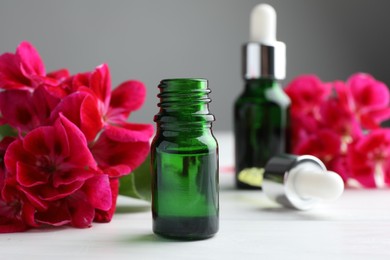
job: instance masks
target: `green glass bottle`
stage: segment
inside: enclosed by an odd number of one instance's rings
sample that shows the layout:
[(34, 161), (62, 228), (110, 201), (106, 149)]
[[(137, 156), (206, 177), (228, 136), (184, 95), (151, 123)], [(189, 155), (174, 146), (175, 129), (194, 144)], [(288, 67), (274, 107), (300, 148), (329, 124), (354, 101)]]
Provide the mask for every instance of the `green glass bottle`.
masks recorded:
[(153, 229), (154, 233), (167, 237), (179, 239), (204, 239), (212, 236), (218, 231), (219, 223), (218, 166), (218, 145), (211, 128), (214, 117), (209, 111), (208, 104), (211, 100), (208, 96), (209, 92), (207, 79), (168, 79), (161, 81), (159, 87), (160, 109), (154, 120), (157, 125), (157, 131), (151, 148), (152, 184), (152, 201)]
[[(265, 4), (259, 4), (253, 8), (251, 13), (250, 34), (251, 41), (243, 46), (242, 52), (243, 62), (243, 77), (245, 81), (245, 89), (235, 102), (234, 111), (235, 155), (236, 183), (237, 188), (257, 189), (261, 187), (264, 167), (268, 160), (275, 155), (289, 151), (289, 111), (290, 101), (277, 81), (285, 78), (286, 56), (286, 48), (284, 43), (276, 40), (276, 12), (272, 6)], [(254, 182), (251, 180), (259, 180)]]
[(234, 117), (236, 172), (236, 184), (237, 188), (256, 189), (260, 186), (253, 186), (243, 182), (239, 179), (239, 175), (251, 171), (249, 174), (260, 176), (260, 181), (264, 171), (264, 166), (270, 158), (278, 154), (288, 152), (289, 142), (289, 123), (288, 116), (290, 103), (288, 98), (281, 88), (278, 82), (272, 79), (255, 79), (246, 81), (244, 92), (238, 98), (235, 103), (234, 110)]

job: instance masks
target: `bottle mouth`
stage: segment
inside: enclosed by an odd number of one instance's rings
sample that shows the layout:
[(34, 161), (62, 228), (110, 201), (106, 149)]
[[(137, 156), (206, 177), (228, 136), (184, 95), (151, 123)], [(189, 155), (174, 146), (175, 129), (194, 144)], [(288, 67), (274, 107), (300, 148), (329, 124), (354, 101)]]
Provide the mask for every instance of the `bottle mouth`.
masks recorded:
[(206, 82), (207, 84), (208, 80), (204, 78), (166, 78), (168, 79), (164, 79), (160, 81), (160, 83), (165, 82), (176, 82), (180, 83), (191, 82)]
[(159, 94), (165, 93), (174, 92), (179, 94), (184, 92), (191, 91), (198, 91), (207, 90), (210, 92), (208, 88), (208, 80), (201, 78), (172, 78), (170, 79), (165, 79), (160, 81), (159, 88), (161, 93)]
[(214, 116), (209, 112), (208, 105), (212, 100), (207, 96), (211, 91), (208, 87), (208, 80), (201, 78), (178, 78), (174, 79), (165, 79), (161, 81), (158, 87), (160, 92), (157, 96), (160, 100), (157, 106), (161, 108), (159, 112), (154, 118), (154, 121), (164, 124), (165, 126), (172, 125), (196, 125), (214, 121)]
[(164, 103), (168, 104), (168, 103), (172, 102), (185, 103), (189, 105), (200, 101), (209, 103), (211, 101), (208, 97), (208, 95), (211, 91), (208, 87), (208, 82), (206, 79), (198, 78), (179, 78), (175, 79), (166, 79), (162, 80), (158, 86), (160, 92), (157, 96), (160, 100), (159, 106)]

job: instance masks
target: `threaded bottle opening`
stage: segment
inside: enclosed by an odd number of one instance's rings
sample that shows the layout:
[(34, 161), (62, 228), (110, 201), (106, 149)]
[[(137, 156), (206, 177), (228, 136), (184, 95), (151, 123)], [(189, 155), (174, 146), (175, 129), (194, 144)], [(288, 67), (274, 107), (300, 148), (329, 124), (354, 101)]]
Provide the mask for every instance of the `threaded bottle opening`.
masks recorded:
[(183, 79), (166, 79), (161, 81), (159, 85), (160, 93), (156, 96), (160, 98), (160, 102), (157, 106), (169, 106), (172, 104), (184, 104), (189, 105), (188, 102), (193, 103), (201, 102), (205, 102), (209, 103), (211, 101), (207, 95), (211, 92), (208, 88), (208, 84), (207, 80), (203, 79)]
[[(207, 96), (211, 92), (208, 86), (208, 82), (206, 79), (186, 78), (181, 78), (177, 79), (166, 79), (161, 81), (158, 87), (160, 92), (157, 96), (160, 100), (157, 107), (161, 107), (159, 113), (154, 117), (154, 121), (161, 124), (162, 127), (176, 126), (181, 125), (197, 125), (214, 121), (214, 116), (209, 111), (208, 104), (212, 100)], [(211, 124), (207, 124), (204, 126), (208, 126)]]

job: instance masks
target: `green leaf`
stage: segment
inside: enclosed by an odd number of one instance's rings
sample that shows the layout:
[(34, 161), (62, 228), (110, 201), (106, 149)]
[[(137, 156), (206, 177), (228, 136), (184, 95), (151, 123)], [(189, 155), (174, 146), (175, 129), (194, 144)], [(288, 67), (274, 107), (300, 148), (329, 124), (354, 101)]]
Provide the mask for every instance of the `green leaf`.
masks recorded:
[(17, 131), (9, 125), (7, 124), (3, 125), (1, 125), (0, 128), (0, 139), (1, 139), (7, 136), (17, 136)]
[(129, 175), (125, 176), (120, 179), (120, 183), (119, 194), (130, 197), (144, 200), (151, 201), (151, 183), (150, 160), (150, 154), (141, 165)]

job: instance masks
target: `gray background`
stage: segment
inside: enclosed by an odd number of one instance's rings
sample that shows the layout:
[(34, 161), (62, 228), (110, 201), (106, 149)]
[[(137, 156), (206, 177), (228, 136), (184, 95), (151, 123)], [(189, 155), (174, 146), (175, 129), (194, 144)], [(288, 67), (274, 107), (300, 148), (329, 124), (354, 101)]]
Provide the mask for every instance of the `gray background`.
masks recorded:
[[(27, 40), (33, 43), (40, 53), (45, 62), (47, 71), (68, 67), (72, 73), (90, 70), (104, 62), (108, 63), (111, 69), (113, 87), (126, 79), (139, 79), (147, 85), (148, 93), (146, 102), (142, 109), (133, 114), (130, 120), (138, 122), (152, 122), (153, 115), (157, 112), (157, 84), (162, 78), (185, 77), (203, 77), (209, 79), (213, 102), (210, 107), (217, 119), (213, 129), (220, 130), (232, 130), (232, 105), (235, 99), (242, 90), (240, 55), (241, 44), (249, 39), (249, 15), (252, 7), (263, 1), (241, 0), (126, 0), (95, 1), (91, 0), (69, 0), (65, 1), (51, 0), (0, 0), (0, 52), (14, 51), (20, 41)], [(297, 75), (304, 73), (315, 73), (325, 81), (340, 79), (344, 80), (354, 72), (361, 71), (372, 73), (376, 78), (390, 84), (390, 61), (389, 57), (390, 45), (390, 0), (271, 0), (266, 3), (274, 6), (278, 14), (278, 39), (285, 42), (287, 46), (287, 77), (284, 84)]]

